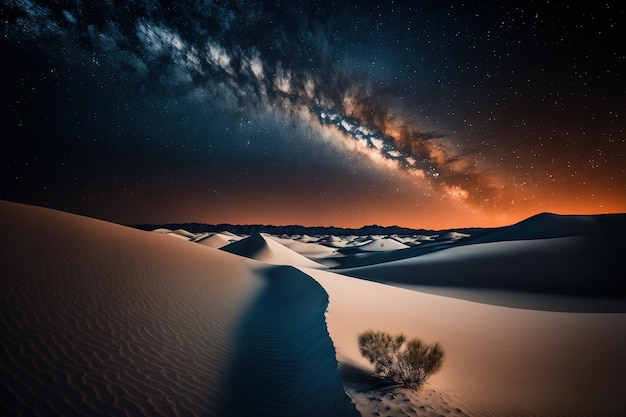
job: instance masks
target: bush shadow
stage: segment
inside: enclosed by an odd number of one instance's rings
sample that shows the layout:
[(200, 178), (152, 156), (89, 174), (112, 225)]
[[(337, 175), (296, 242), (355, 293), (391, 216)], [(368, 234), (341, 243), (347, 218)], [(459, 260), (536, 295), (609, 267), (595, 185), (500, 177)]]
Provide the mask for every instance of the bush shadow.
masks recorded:
[(373, 373), (353, 364), (347, 363), (339, 363), (339, 373), (342, 381), (351, 387), (354, 391), (362, 393), (373, 391), (382, 391), (380, 392), (391, 391), (401, 386), (398, 383), (378, 376)]

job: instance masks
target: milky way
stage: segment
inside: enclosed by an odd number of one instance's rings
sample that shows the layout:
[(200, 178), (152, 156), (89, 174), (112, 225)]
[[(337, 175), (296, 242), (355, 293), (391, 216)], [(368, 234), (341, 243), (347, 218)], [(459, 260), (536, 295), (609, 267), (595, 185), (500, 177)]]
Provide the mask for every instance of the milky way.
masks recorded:
[[(195, 84), (201, 87), (194, 93), (203, 96), (216, 96), (235, 107), (252, 107), (263, 112), (275, 111), (309, 125), (316, 130), (317, 136), (336, 141), (338, 151), (350, 151), (367, 159), (375, 169), (384, 169), (397, 174), (405, 173), (412, 176), (417, 187), (438, 187), (454, 198), (469, 199), (469, 193), (454, 175), (461, 173), (465, 176), (481, 176), (479, 170), (468, 174), (467, 165), (454, 149), (439, 140), (442, 135), (428, 131), (421, 131), (418, 126), (397, 116), (389, 104), (380, 99), (376, 91), (367, 87), (368, 79), (357, 74), (345, 74), (338, 68), (292, 69), (280, 61), (271, 63), (254, 47), (246, 49), (238, 45), (226, 47), (211, 38), (196, 46), (188, 42), (176, 31), (161, 24), (139, 20), (137, 24), (137, 35), (147, 54), (149, 67), (163, 57), (172, 65), (167, 71), (173, 75), (168, 84)], [(484, 188), (473, 188), (480, 198), (486, 193)], [(324, 73), (323, 69), (332, 70), (334, 74)], [(323, 60), (312, 53), (312, 59)]]
[[(624, 154), (624, 81), (619, 69), (625, 66), (624, 48), (610, 41), (623, 35), (623, 9), (610, 3), (578, 9), (565, 5), (514, 7), (477, 5), (473, 7), (445, 2), (388, 6), (358, 2), (292, 2), (281, 6), (255, 2), (110, 2), (101, 4), (12, 0), (3, 2), (4, 77), (16, 80), (2, 97), (7, 111), (1, 123), (8, 135), (2, 169), (9, 183), (3, 198), (43, 204), (119, 221), (188, 220), (211, 221), (397, 223), (419, 225), (420, 218), (434, 225), (507, 222), (540, 211), (599, 212), (626, 210), (626, 176), (619, 163)], [(260, 206), (256, 218), (234, 207), (252, 199)], [(281, 207), (290, 215), (268, 215)], [(210, 206), (203, 213), (189, 205)], [(311, 215), (321, 210), (328, 220)]]

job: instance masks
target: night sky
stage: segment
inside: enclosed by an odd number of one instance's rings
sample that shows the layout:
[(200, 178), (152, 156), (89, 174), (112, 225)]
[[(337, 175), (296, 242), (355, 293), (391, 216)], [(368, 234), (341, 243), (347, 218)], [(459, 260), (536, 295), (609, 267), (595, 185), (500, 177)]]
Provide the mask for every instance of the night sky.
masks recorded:
[(354, 227), (371, 224), (441, 229), (454, 227), (507, 225), (544, 211), (566, 214), (626, 213), (626, 9), (622, 2), (486, 1), (479, 2), (437, 1), (374, 2), (360, 1), (85, 1), (3, 0), (1, 8), (0, 114), (2, 199), (46, 206), (124, 224), (177, 222), (294, 224)]

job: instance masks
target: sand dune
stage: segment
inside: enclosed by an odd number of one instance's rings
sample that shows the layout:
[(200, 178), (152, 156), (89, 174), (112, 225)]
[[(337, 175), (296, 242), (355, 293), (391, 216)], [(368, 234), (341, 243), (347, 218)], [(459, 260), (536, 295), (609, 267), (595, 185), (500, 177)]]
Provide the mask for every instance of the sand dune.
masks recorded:
[(152, 233), (160, 234), (175, 238), (182, 240), (189, 240), (194, 236), (191, 234), (187, 234), (188, 232), (181, 233), (179, 232), (183, 230), (182, 229), (178, 231), (173, 231), (169, 229), (163, 228), (153, 229)]
[(341, 270), (342, 274), (389, 283), (517, 290), (545, 293), (581, 295), (615, 295), (624, 294), (620, 271), (607, 267), (611, 265), (599, 263), (593, 249), (584, 237), (570, 237), (549, 239), (485, 243), (450, 248), (416, 257), (361, 267)]
[(231, 242), (241, 240), (243, 237), (228, 231), (223, 231), (219, 234), (226, 236)]
[(355, 244), (347, 237), (340, 237), (331, 235), (325, 237), (319, 238), (316, 243), (322, 244), (332, 248), (341, 248)]
[(541, 213), (513, 225), (493, 230), (481, 235), (467, 239), (464, 243), (480, 243), (501, 241), (542, 239), (585, 235), (590, 236), (600, 236), (604, 238), (611, 238), (614, 231), (626, 229), (626, 215), (622, 214), (592, 215), (558, 215), (550, 213)]
[[(425, 409), (417, 409), (417, 415), (540, 416), (614, 416), (623, 414), (626, 407), (622, 381), (626, 368), (626, 314), (561, 313), (501, 307), (417, 292), (347, 277), (321, 270), (303, 270), (322, 284), (329, 295), (330, 303), (327, 315), (328, 328), (335, 345), (340, 365), (353, 370), (344, 381), (362, 415), (374, 415), (381, 401), (394, 405), (395, 412), (387, 410), (384, 415), (416, 415), (407, 412), (407, 404), (400, 394), (408, 396), (412, 404), (427, 405)], [(431, 377), (425, 391), (433, 393), (430, 399), (401, 390), (394, 402), (381, 388), (362, 392), (363, 375), (357, 380), (354, 373), (372, 372), (371, 365), (358, 353), (357, 334), (369, 329), (377, 329), (419, 338), (428, 342), (440, 342), (446, 353), (445, 363), (440, 373)]]
[(342, 256), (337, 250), (326, 246), (315, 243), (306, 243), (294, 240), (286, 240), (283, 245), (296, 252), (304, 256), (311, 258), (325, 258), (338, 256)]
[(216, 233), (201, 239), (197, 239), (193, 242), (209, 247), (218, 249), (228, 245), (231, 243), (231, 237), (227, 235), (220, 233)]
[(578, 217), (562, 219), (557, 216), (538, 217), (538, 226), (530, 218), (531, 231), (525, 232), (517, 225), (478, 238), (479, 243), (468, 244), (469, 238), (463, 244), (430, 247), (426, 245), (406, 250), (357, 259), (362, 266), (347, 268), (350, 264), (345, 261), (340, 272), (346, 275), (403, 286), (411, 285), (468, 288), (492, 289), (562, 295), (616, 297), (626, 297), (626, 282), (623, 278), (623, 266), (622, 255), (626, 249), (625, 242), (619, 231), (626, 228), (607, 229), (594, 223), (593, 218)]
[(315, 243), (320, 238), (316, 238), (312, 236), (306, 235), (308, 234), (305, 234), (298, 236), (294, 239), (297, 241), (299, 241), (305, 243)]
[(0, 201), (0, 220), (1, 332), (3, 340), (2, 385), (0, 396), (1, 415), (124, 415), (223, 416), (357, 415), (341, 386), (334, 351), (325, 326), (326, 293), (312, 279), (289, 267), (269, 267), (197, 244), (59, 212)]
[(376, 237), (366, 243), (358, 246), (357, 248), (362, 251), (386, 251), (404, 249), (409, 248), (409, 246), (404, 244), (393, 238), (386, 238)]
[(317, 268), (324, 268), (323, 265), (305, 257), (279, 243), (272, 238), (258, 233), (256, 233), (246, 238), (221, 248), (224, 251), (271, 264), (282, 265), (290, 265)]
[(172, 231), (171, 229), (163, 228), (158, 228), (151, 231), (154, 233), (164, 234), (171, 233)]
[(195, 238), (196, 236), (195, 234), (183, 229), (177, 229), (172, 232), (175, 234), (179, 234), (177, 235), (183, 236), (190, 240)]
[(444, 239), (456, 240), (466, 238), (471, 236), (471, 235), (454, 231), (450, 231), (444, 233), (439, 236), (438, 237), (438, 238), (443, 240)]

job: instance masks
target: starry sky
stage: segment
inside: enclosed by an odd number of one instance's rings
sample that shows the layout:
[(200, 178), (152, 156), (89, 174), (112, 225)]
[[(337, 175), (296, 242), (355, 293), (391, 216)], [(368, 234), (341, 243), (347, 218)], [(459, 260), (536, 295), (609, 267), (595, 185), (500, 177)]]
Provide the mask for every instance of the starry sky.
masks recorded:
[(537, 213), (586, 214), (626, 212), (626, 53), (625, 8), (620, 2), (496, 1), (225, 1), (81, 1), (1, 0), (0, 114), (2, 199), (45, 206), (125, 224), (178, 222), (291, 224), (354, 227), (373, 224), (435, 229), (509, 225)]

